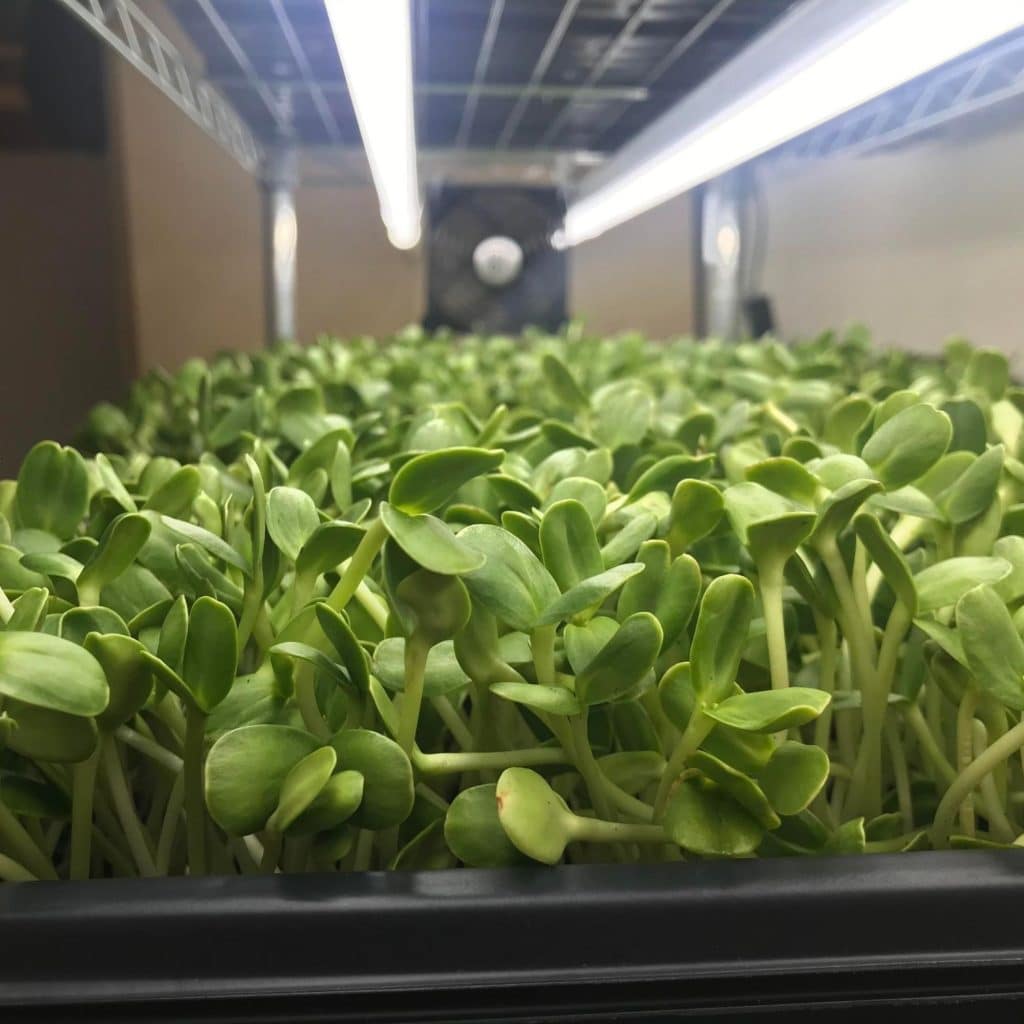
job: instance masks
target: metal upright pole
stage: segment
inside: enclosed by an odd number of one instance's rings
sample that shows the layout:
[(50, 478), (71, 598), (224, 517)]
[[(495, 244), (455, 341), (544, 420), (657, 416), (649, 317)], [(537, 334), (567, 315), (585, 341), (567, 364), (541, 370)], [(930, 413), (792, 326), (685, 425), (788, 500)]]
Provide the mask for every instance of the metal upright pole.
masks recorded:
[(266, 314), (266, 338), (268, 346), (280, 340), (290, 340), (296, 337), (295, 295), (296, 281), (297, 227), (295, 192), (298, 178), (297, 151), (293, 142), (283, 141), (267, 151), (263, 169), (264, 236), (263, 240)]
[(742, 229), (742, 181), (739, 173), (731, 172), (709, 182), (702, 191), (700, 211), (700, 308), (702, 315), (701, 332), (707, 336), (735, 340), (741, 332), (742, 286), (742, 249), (746, 242)]

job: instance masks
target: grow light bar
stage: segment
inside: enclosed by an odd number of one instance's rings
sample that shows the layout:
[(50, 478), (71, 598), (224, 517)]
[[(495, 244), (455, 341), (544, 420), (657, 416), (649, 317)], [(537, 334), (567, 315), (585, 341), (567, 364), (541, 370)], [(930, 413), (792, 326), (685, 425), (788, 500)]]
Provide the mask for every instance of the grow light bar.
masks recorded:
[(402, 250), (414, 247), (420, 239), (421, 206), (417, 173), (413, 94), (410, 0), (326, 0), (326, 7), (379, 200), (381, 213), (391, 243)]
[(564, 247), (586, 241), (623, 222), (987, 42), (1024, 25), (1024, 0), (808, 0), (653, 124), (583, 184), (579, 198), (571, 204), (555, 243)]

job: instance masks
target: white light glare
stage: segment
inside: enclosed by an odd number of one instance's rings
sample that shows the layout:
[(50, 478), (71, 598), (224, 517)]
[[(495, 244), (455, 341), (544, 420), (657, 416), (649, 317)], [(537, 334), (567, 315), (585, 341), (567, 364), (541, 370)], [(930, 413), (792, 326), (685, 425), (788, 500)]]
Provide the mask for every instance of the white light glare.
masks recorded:
[(718, 115), (642, 163), (639, 167), (573, 204), (567, 212), (563, 238), (568, 246), (583, 242), (770, 149), (995, 38), (1024, 25), (1024, 0), (902, 0), (828, 48), (810, 63), (782, 69), (776, 77), (739, 97)]
[(420, 239), (421, 206), (417, 176), (413, 97), (411, 24), (409, 0), (326, 0), (326, 7), (379, 200), (382, 218), (391, 243), (402, 250), (414, 247)]

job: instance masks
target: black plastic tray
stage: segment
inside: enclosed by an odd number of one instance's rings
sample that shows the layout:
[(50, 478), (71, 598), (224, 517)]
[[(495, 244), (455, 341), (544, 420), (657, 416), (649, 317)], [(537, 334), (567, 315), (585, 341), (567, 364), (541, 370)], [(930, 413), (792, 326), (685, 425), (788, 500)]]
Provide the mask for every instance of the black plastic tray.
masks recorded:
[(1024, 851), (944, 853), (641, 866), (215, 879), (0, 885), (0, 1020), (207, 1021), (626, 1021), (779, 1017), (860, 1020), (898, 1008), (899, 1020), (1021, 1020), (1024, 1015), (1024, 857)]

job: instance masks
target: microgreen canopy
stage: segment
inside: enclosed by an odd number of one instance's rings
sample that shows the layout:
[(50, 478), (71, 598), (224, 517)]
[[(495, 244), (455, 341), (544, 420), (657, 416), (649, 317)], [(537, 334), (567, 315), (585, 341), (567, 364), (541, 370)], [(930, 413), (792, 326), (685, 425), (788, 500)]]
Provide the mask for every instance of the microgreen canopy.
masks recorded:
[(1024, 415), (1004, 357), (955, 342), (941, 360), (870, 351), (862, 330), (790, 344), (590, 337), (576, 327), (565, 336), (434, 338), (413, 329), (381, 346), (366, 338), (190, 361), (176, 374), (152, 373), (136, 383), (125, 406), (95, 409), (76, 448), (41, 442), (0, 490), (0, 878), (226, 873), (767, 856), (1014, 844), (1022, 832), (1024, 723)]

